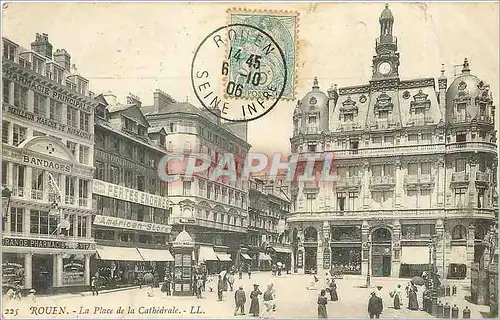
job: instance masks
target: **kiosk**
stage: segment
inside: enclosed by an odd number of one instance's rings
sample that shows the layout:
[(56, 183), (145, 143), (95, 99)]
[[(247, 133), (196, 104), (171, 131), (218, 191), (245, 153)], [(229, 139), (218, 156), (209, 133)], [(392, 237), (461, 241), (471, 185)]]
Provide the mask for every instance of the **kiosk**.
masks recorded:
[(193, 262), (192, 258), (195, 245), (191, 236), (183, 229), (176, 238), (172, 245), (174, 256), (174, 266), (173, 289), (173, 296), (185, 296), (194, 295), (193, 284)]

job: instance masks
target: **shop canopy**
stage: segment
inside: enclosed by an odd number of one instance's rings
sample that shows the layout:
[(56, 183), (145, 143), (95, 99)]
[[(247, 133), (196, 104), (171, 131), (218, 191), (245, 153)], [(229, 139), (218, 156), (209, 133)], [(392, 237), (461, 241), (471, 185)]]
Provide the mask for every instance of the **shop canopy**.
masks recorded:
[(274, 251), (276, 251), (278, 253), (284, 253), (291, 254), (292, 252), (292, 250), (288, 248), (278, 247), (272, 247)]
[(210, 261), (219, 261), (219, 260), (216, 255), (213, 248), (208, 246), (200, 246), (199, 251), (199, 262)]
[(252, 259), (248, 254), (242, 253), (241, 252), (241, 256), (245, 259), (248, 260), (252, 260)]
[(172, 262), (175, 260), (174, 259), (170, 252), (166, 249), (161, 250), (159, 249), (149, 249), (137, 248), (144, 261), (163, 261)]
[(98, 255), (101, 260), (108, 260), (129, 261), (144, 261), (136, 248), (119, 247), (101, 246), (97, 245), (96, 250)]
[(219, 260), (219, 261), (228, 262), (232, 261), (232, 260), (229, 254), (225, 253), (216, 252), (216, 255)]
[(264, 253), (259, 253), (259, 260), (264, 261), (272, 261), (271, 257), (268, 255)]
[(429, 264), (429, 248), (426, 246), (403, 246), (401, 249), (401, 258), (400, 260), (401, 264)]

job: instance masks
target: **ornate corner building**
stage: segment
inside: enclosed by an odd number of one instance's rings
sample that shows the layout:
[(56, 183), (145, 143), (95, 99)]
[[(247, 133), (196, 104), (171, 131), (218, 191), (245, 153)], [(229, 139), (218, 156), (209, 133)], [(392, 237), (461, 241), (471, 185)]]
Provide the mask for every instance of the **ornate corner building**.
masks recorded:
[(484, 261), (487, 244), (484, 238), (497, 219), (497, 154), (496, 133), (494, 125), (495, 109), (489, 85), (472, 74), (466, 58), (461, 72), (449, 86), (443, 70), (437, 81), (433, 78), (402, 80), (399, 75), (400, 60), (397, 39), (393, 34), (394, 18), (387, 4), (380, 17), (380, 35), (376, 41), (376, 54), (373, 58), (373, 74), (370, 84), (340, 88), (332, 87), (326, 93), (322, 92), (316, 78), (311, 91), (299, 100), (293, 115), (294, 134), (290, 140), (292, 153), (296, 155), (299, 167), (310, 156), (333, 154), (333, 169), (336, 181), (294, 182), (291, 189), (294, 211), (288, 222), (293, 235), (295, 267), (304, 272), (314, 269), (323, 271), (341, 267), (345, 273), (379, 276), (404, 277), (419, 275), (433, 262), (441, 276), (449, 278), (468, 278), (472, 263)]
[(26, 289), (33, 288), (39, 293), (73, 290), (77, 288), (87, 288), (90, 284), (90, 257), (95, 251), (95, 243), (91, 235), (94, 132), (94, 108), (93, 93), (89, 91), (89, 81), (78, 73), (71, 61), (71, 55), (64, 49), (53, 50), (47, 34), (37, 34), (35, 41), (31, 43), (31, 51), (3, 37), (2, 82), (3, 87), (2, 116), (2, 255), (3, 287), (19, 285)]

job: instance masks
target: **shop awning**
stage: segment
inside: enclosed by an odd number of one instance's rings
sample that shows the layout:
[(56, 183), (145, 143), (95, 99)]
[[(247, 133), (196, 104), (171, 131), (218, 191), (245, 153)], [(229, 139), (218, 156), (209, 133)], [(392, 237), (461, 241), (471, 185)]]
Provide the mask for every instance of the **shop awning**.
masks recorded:
[(199, 262), (210, 261), (217, 261), (219, 260), (216, 255), (213, 248), (212, 247), (204, 246), (200, 246), (199, 251), (199, 256), (198, 254), (199, 260)]
[(278, 247), (272, 247), (273, 249), (274, 250), (279, 253), (284, 253), (291, 254), (292, 252), (292, 250), (288, 248)]
[(401, 264), (425, 264), (429, 263), (429, 248), (426, 246), (406, 246), (408, 247), (403, 246), (401, 249), (401, 256), (400, 260)]
[(144, 261), (136, 248), (119, 247), (101, 246), (97, 245), (96, 250), (98, 255), (101, 260), (108, 260), (129, 261)]
[(166, 249), (161, 250), (159, 249), (149, 249), (137, 248), (144, 261), (174, 261), (174, 259), (170, 252)]
[(451, 251), (449, 262), (449, 263), (456, 264), (467, 264), (467, 247), (465, 246), (452, 246)]
[(262, 261), (272, 261), (272, 258), (268, 255), (264, 253), (259, 253), (259, 260)]
[(241, 256), (245, 259), (248, 260), (252, 260), (252, 259), (248, 254), (242, 253), (241, 252)]
[(232, 261), (232, 260), (229, 254), (225, 253), (216, 252), (216, 255), (220, 262), (221, 261), (225, 261), (223, 262), (231, 261)]

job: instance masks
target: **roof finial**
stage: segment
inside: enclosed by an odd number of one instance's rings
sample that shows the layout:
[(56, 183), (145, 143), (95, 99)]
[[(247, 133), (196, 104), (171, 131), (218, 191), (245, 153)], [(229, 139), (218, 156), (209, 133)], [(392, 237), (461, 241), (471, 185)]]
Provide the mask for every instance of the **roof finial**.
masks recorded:
[(313, 88), (314, 89), (319, 89), (318, 78), (316, 77), (314, 77)]
[(466, 73), (470, 72), (469, 63), (467, 58), (465, 58), (464, 61), (463, 66), (462, 73)]
[(385, 5), (385, 8), (388, 8), (389, 6), (389, 4), (387, 2)]
[(441, 64), (441, 68), (442, 66), (441, 71), (441, 76), (444, 77), (445, 75), (445, 65), (443, 64)]

